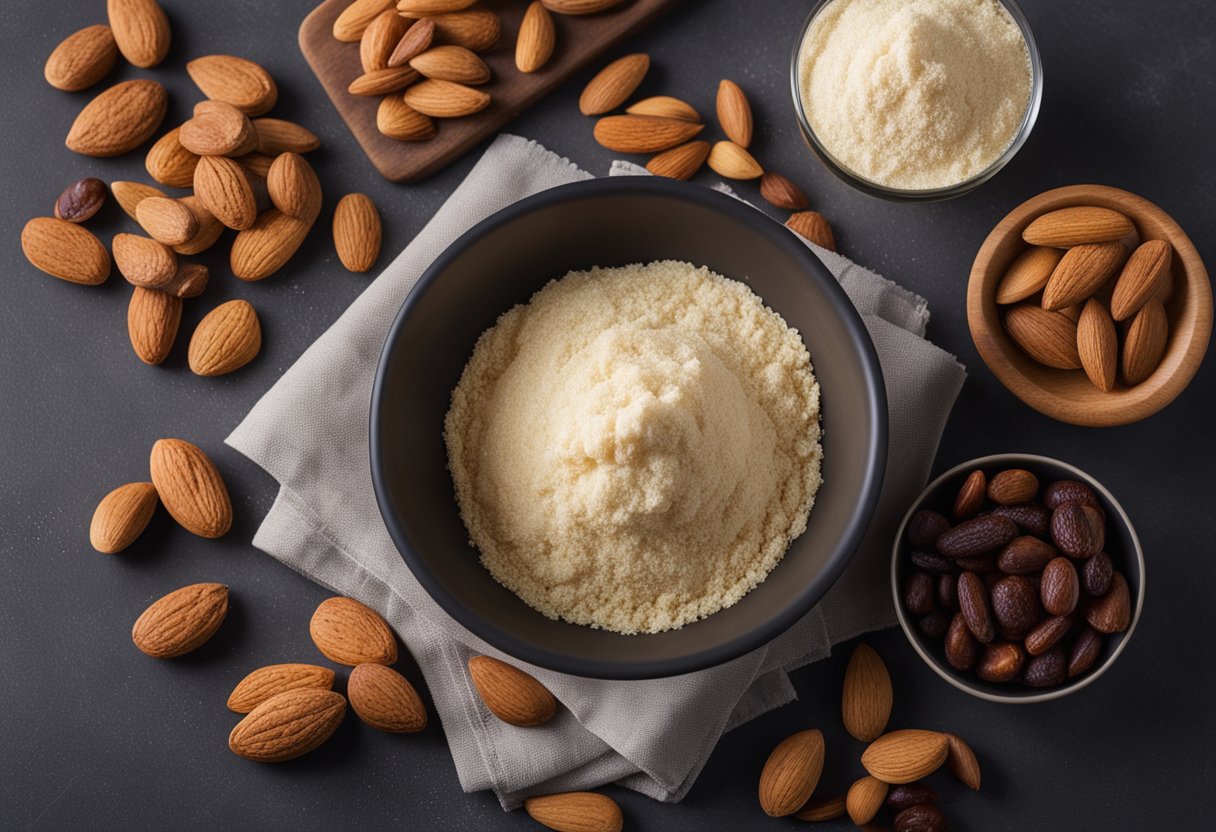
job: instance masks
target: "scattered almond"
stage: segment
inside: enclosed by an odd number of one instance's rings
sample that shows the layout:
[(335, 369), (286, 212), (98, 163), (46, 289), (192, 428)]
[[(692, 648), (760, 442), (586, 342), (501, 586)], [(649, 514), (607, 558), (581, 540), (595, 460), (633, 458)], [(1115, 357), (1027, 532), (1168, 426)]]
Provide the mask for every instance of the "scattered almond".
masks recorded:
[(591, 792), (567, 792), (534, 797), (526, 799), (524, 805), (525, 810), (532, 819), (545, 826), (558, 832), (621, 832), (623, 825), (623, 817), (618, 804), (608, 796)]
[(1062, 313), (1046, 310), (1033, 303), (1023, 303), (1012, 307), (1006, 313), (1004, 319), (1005, 329), (1014, 341), (1033, 359), (1041, 364), (1060, 369), (1076, 369), (1082, 367), (1077, 347), (1077, 323)]
[(810, 801), (799, 811), (792, 816), (796, 819), (811, 822), (816, 822), (835, 819), (846, 815), (846, 795), (838, 795), (834, 797), (818, 800)]
[(850, 819), (855, 825), (860, 826), (870, 822), (875, 817), (882, 806), (889, 789), (888, 784), (872, 776), (866, 776), (853, 783), (849, 789), (846, 798), (846, 809)]
[(199, 156), (239, 156), (253, 151), (257, 145), (257, 136), (248, 117), (237, 108), (224, 102), (207, 100), (195, 105), (193, 117), (181, 126), (178, 139), (184, 149)]
[(963, 783), (974, 790), (979, 790), (981, 783), (981, 773), (979, 765), (974, 753), (967, 743), (957, 736), (951, 733), (946, 733), (947, 743), (947, 765), (952, 774)]
[(430, 117), (418, 112), (404, 102), (404, 98), (398, 94), (388, 94), (382, 100), (377, 112), (377, 128), (383, 134), (391, 138), (404, 141), (424, 141), (432, 138), (438, 133), (435, 123)]
[(490, 70), (483, 60), (471, 51), (463, 47), (454, 45), (444, 45), (433, 47), (410, 60), (409, 66), (427, 78), (450, 81), (468, 85), (477, 85), (489, 82), (491, 75)]
[(136, 285), (133, 290), (128, 307), (128, 332), (131, 345), (138, 358), (146, 364), (157, 365), (163, 362), (172, 348), (180, 323), (182, 304), (181, 299), (162, 291)]
[(871, 742), (882, 734), (889, 720), (893, 699), (892, 685), (888, 671), (881, 657), (869, 645), (859, 644), (854, 650), (846, 670), (842, 698), (842, 716), (845, 727), (853, 737), (863, 742)]
[(1150, 240), (1140, 245), (1132, 254), (1125, 265), (1116, 283), (1111, 301), (1111, 313), (1115, 321), (1127, 320), (1146, 304), (1169, 280), (1172, 252), (1169, 242), (1164, 240)]
[(242, 155), (235, 159), (253, 179), (266, 179), (275, 157), (255, 151), (254, 152)]
[(189, 208), (177, 200), (160, 197), (152, 197), (141, 201), (137, 207), (137, 220), (146, 232), (155, 240), (167, 246), (181, 245), (192, 239), (198, 232), (198, 221)]
[(132, 630), (132, 638), (136, 646), (149, 657), (164, 659), (178, 657), (199, 648), (216, 632), (226, 615), (228, 604), (228, 587), (218, 583), (196, 583), (171, 592), (150, 605), (137, 619)]
[(247, 175), (239, 163), (230, 158), (220, 156), (200, 158), (194, 174), (194, 191), (202, 206), (224, 225), (237, 230), (249, 229), (257, 217), (255, 197)]
[[(618, 59), (602, 69), (587, 85), (580, 96), (579, 103), (580, 112), (585, 115), (599, 115), (615, 109), (624, 103), (640, 85), (649, 68), (650, 61), (649, 56), (643, 53), (636, 53)], [(549, 3), (545, 3), (549, 8), (559, 12)]]
[(327, 668), (309, 664), (288, 663), (265, 666), (253, 671), (242, 679), (233, 690), (227, 702), (227, 707), (237, 713), (247, 713), (274, 696), (292, 690), (306, 689), (331, 690), (335, 677), (334, 672)]
[(625, 153), (656, 153), (688, 142), (703, 130), (704, 125), (687, 122), (682, 120), (632, 115), (617, 115), (600, 118), (594, 129), (596, 141), (608, 149)]
[(555, 13), (570, 15), (581, 15), (596, 14), (610, 9), (621, 4), (625, 0), (543, 0), (546, 7)]
[(319, 139), (310, 131), (294, 122), (275, 118), (261, 118), (251, 120), (257, 139), (256, 151), (273, 157), (285, 152), (307, 153), (320, 147)]
[(243, 280), (254, 281), (266, 278), (282, 267), (294, 255), (312, 227), (312, 223), (286, 215), (273, 208), (261, 213), (250, 228), (241, 231), (233, 242), (230, 254), (230, 267), (234, 275)]
[(1114, 323), (1109, 312), (1100, 300), (1090, 298), (1086, 303), (1077, 324), (1077, 343), (1080, 362), (1091, 382), (1101, 391), (1108, 392), (1114, 387), (1118, 363), (1118, 345)]
[(1119, 240), (1135, 231), (1132, 221), (1119, 212), (1105, 208), (1089, 206), (1076, 206), (1049, 212), (1038, 217), (1029, 224), (1022, 234), (1024, 241), (1032, 245), (1062, 247)]
[(229, 747), (237, 755), (256, 762), (280, 762), (296, 758), (317, 748), (329, 738), (340, 724), (345, 714), (346, 700), (339, 694), (330, 690), (304, 688), (279, 693), (257, 706), (234, 727), (229, 738)]
[(98, 157), (116, 156), (137, 148), (150, 138), (162, 122), (167, 109), (167, 95), (163, 86), (154, 80), (136, 79), (118, 83), (99, 94), (81, 110), (69, 131), (66, 142), (68, 148), (80, 154)]
[(653, 157), (646, 166), (647, 170), (656, 175), (685, 181), (695, 175), (704, 163), (710, 152), (710, 144), (705, 141), (693, 141), (667, 150)]
[(497, 717), (508, 724), (523, 727), (536, 726), (548, 721), (556, 714), (557, 701), (546, 687), (527, 673), (501, 661), (487, 656), (474, 656), (468, 660), (468, 667), (472, 681), (486, 707)]
[(1150, 299), (1136, 314), (1126, 332), (1121, 362), (1123, 381), (1129, 386), (1134, 386), (1148, 379), (1158, 367), (1164, 354), (1168, 339), (1168, 320), (1162, 304)]
[(414, 687), (398, 672), (381, 664), (370, 663), (357, 665), (350, 674), (347, 690), (351, 706), (362, 721), (379, 730), (394, 733), (415, 733), (425, 728), (427, 723), (426, 710)]
[(180, 140), (181, 126), (172, 129), (155, 142), (149, 150), (145, 159), (145, 168), (155, 181), (170, 187), (181, 188), (189, 188), (193, 186), (193, 175), (198, 162), (199, 156), (183, 147)]
[(1127, 249), (1121, 242), (1115, 241), (1090, 244), (1080, 244), (1068, 250), (1053, 271), (1043, 291), (1042, 307), (1050, 311), (1059, 310), (1085, 300), (1114, 275), (1127, 257)]
[(515, 51), (515, 63), (520, 72), (527, 73), (536, 72), (547, 63), (555, 48), (556, 36), (553, 20), (549, 12), (539, 0), (533, 0), (527, 8), (520, 24)]
[(217, 241), (225, 227), (216, 217), (204, 207), (199, 199), (193, 195), (188, 195), (178, 200), (194, 215), (198, 229), (194, 236), (185, 243), (173, 247), (176, 253), (184, 255), (196, 254), (207, 249)]
[(127, 181), (116, 181), (111, 183), (110, 190), (120, 206), (132, 219), (136, 219), (136, 211), (138, 203), (143, 199), (153, 196), (166, 197), (165, 193), (156, 188), (143, 183)]
[(340, 260), (347, 269), (355, 273), (365, 272), (371, 268), (378, 257), (381, 243), (381, 225), (379, 215), (372, 200), (364, 194), (356, 193), (344, 196), (339, 202), (334, 212), (333, 231), (335, 246)]
[(128, 61), (138, 67), (147, 69), (158, 65), (164, 58), (168, 51), (171, 35), (168, 19), (156, 0), (108, 0), (107, 6), (109, 22), (119, 50)]
[(373, 20), (383, 12), (396, 6), (394, 0), (356, 0), (352, 4), (346, 7), (335, 20), (332, 29), (335, 39), (345, 42), (354, 42), (359, 41), (363, 33)]
[(386, 63), (387, 67), (398, 67), (408, 64), (409, 60), (429, 48), (434, 38), (435, 30), (435, 23), (431, 18), (417, 19), (407, 29), (393, 49)]
[(404, 102), (413, 109), (426, 115), (439, 118), (452, 118), (466, 116), (480, 111), (490, 104), (491, 98), (487, 93), (454, 82), (436, 79), (426, 79), (409, 87), (405, 92), (403, 98)]
[(420, 78), (420, 74), (410, 66), (400, 66), (402, 67), (378, 69), (365, 73), (357, 78), (348, 86), (348, 90), (352, 95), (367, 96), (375, 96), (393, 92), (403, 89), (414, 83)]
[(113, 554), (122, 551), (132, 544), (144, 530), (154, 514), (158, 499), (155, 488), (150, 482), (136, 482), (122, 485), (108, 493), (100, 502), (94, 512), (89, 531), (90, 544), (100, 553)]
[[(168, 246), (156, 240), (129, 233), (121, 233), (115, 235), (112, 241), (114, 260), (120, 272), (128, 282), (135, 286), (147, 288), (158, 288), (168, 283), (177, 272), (177, 262), (175, 254)], [(150, 199), (163, 199), (160, 197), (153, 197)]]
[(827, 221), (820, 213), (813, 211), (802, 211), (791, 215), (784, 225), (807, 240), (821, 247), (833, 252), (837, 251), (836, 242), (831, 227)]
[(760, 181), (760, 192), (762, 197), (775, 207), (793, 211), (803, 211), (809, 207), (809, 201), (806, 195), (799, 187), (786, 177), (779, 173), (768, 171), (763, 174)]
[(161, 500), (172, 517), (188, 531), (205, 538), (218, 538), (230, 529), (232, 522), (232, 508), (227, 489), (219, 472), (204, 452), (193, 444), (181, 439), (160, 439), (153, 445), (150, 458), (151, 477)]
[(310, 621), (309, 630), (314, 643), (325, 656), (336, 663), (352, 666), (368, 663), (392, 665), (397, 659), (397, 647), (395, 638), (387, 623), (374, 611), (353, 599), (342, 597), (330, 597), (318, 606)]
[(824, 757), (824, 743), (822, 734), (818, 729), (800, 731), (788, 737), (776, 746), (767, 759), (760, 778), (758, 794), (761, 807), (768, 816), (778, 817), (794, 814), (806, 803), (818, 782), (822, 769)]
[(322, 198), (321, 186), (313, 168), (301, 155), (294, 153), (283, 153), (273, 161), (267, 175), (267, 187), (270, 198), (275, 207), (286, 215), (312, 223), (320, 212)]
[(224, 303), (212, 310), (200, 321), (191, 338), (188, 353), (189, 367), (195, 374), (206, 377), (214, 377), (232, 372), (248, 363), (257, 355), (261, 346), (261, 331), (258, 316), (251, 304), (241, 299), (235, 299)]
[(747, 180), (758, 178), (763, 175), (763, 169), (750, 153), (741, 146), (731, 141), (720, 141), (714, 144), (709, 154), (708, 161), (710, 168), (720, 175), (728, 179)]
[(161, 287), (160, 290), (179, 298), (189, 298), (198, 296), (204, 291), (209, 280), (209, 269), (204, 265), (196, 263), (181, 263), (178, 268), (177, 272), (169, 283)]
[(110, 255), (99, 239), (87, 229), (67, 220), (47, 217), (39, 217), (30, 220), (23, 228), (21, 236), (22, 250), (29, 262), (43, 272), (70, 282), (86, 285), (98, 285), (108, 278), (110, 271)]
[(722, 130), (732, 142), (745, 149), (750, 145), (753, 132), (753, 119), (750, 105), (741, 88), (732, 81), (723, 79), (719, 85), (716, 101), (717, 116)]
[(688, 103), (680, 99), (669, 96), (662, 95), (646, 98), (638, 101), (626, 108), (626, 113), (634, 115), (652, 116), (682, 120), (697, 123), (701, 123), (701, 118), (698, 112)]
[(947, 754), (947, 735), (937, 732), (912, 729), (904, 729), (886, 734), (871, 743), (863, 753), (861, 760), (863, 766), (871, 776), (890, 784), (901, 784), (916, 781), (932, 773), (945, 762)]
[(64, 39), (50, 55), (44, 68), (44, 77), (51, 86), (64, 91), (77, 91), (85, 89), (98, 82), (111, 71), (117, 59), (118, 49), (113, 33), (109, 26), (99, 24), (83, 28)]
[(360, 60), (364, 73), (375, 70), (389, 68), (389, 57), (409, 27), (409, 23), (394, 10), (390, 8), (380, 13), (372, 22), (363, 33), (360, 40)]
[(268, 72), (260, 65), (250, 60), (230, 55), (208, 55), (189, 61), (186, 66), (187, 73), (207, 98), (229, 104), (249, 116), (257, 116), (269, 111), (277, 101), (277, 86)]

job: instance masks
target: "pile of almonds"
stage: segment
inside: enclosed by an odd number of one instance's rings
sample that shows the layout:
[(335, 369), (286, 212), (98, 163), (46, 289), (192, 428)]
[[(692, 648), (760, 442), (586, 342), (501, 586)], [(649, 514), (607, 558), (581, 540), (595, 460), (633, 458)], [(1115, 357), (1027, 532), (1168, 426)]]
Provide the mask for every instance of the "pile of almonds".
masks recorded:
[(842, 694), (842, 718), (847, 731), (858, 741), (868, 743), (859, 760), (867, 775), (853, 782), (846, 794), (812, 799), (824, 767), (826, 749), (822, 733), (816, 728), (795, 733), (778, 744), (770, 754), (761, 773), (758, 794), (762, 810), (771, 817), (792, 816), (800, 821), (827, 821), (847, 815), (854, 824), (865, 829), (881, 829), (873, 823), (885, 804), (894, 811), (894, 832), (944, 832), (948, 827), (944, 814), (936, 807), (937, 792), (922, 781), (945, 763), (956, 778), (972, 789), (979, 790), (981, 777), (977, 759), (967, 743), (954, 734), (920, 729), (887, 730), (893, 702), (893, 688), (885, 663), (873, 649), (863, 643), (854, 650), (847, 667)]
[(987, 683), (1018, 683), (1039, 689), (1057, 686), (1091, 671), (1101, 654), (1104, 636), (1124, 632), (1131, 624), (1131, 601), (1128, 583), (1106, 550), (1106, 514), (1092, 488), (1076, 480), (1060, 480), (1041, 490), (1038, 477), (1025, 469), (1006, 469), (989, 478), (979, 468), (968, 475), (953, 503), (954, 526), (942, 512), (924, 508), (909, 518), (905, 536), (911, 566), (904, 579), (903, 606), (927, 637), (944, 640), (945, 661), (958, 672), (972, 672)]
[[(996, 289), (996, 303), (1010, 306), (1004, 317), (1004, 328), (1023, 351), (1039, 364), (1066, 370), (1083, 369), (1092, 384), (1104, 393), (1114, 390), (1118, 381), (1130, 388), (1145, 381), (1159, 366), (1167, 344), (1170, 326), (1164, 306), (1172, 292), (1171, 266), (1173, 251), (1167, 240), (1140, 241), (1132, 220), (1116, 210), (1093, 206), (1079, 206), (1050, 211), (1034, 219), (1021, 234), (1029, 247), (1012, 264)], [(1115, 324), (1123, 324), (1121, 335)]]

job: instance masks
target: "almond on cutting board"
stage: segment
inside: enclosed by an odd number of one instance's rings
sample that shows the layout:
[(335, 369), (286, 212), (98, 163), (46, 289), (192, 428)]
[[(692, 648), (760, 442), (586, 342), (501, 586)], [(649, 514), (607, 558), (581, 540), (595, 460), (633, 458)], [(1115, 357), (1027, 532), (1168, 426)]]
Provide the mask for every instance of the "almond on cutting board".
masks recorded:
[(542, 683), (523, 671), (497, 659), (487, 656), (474, 656), (467, 661), (470, 677), (484, 704), (496, 717), (509, 724), (521, 727), (531, 727), (545, 723), (557, 713), (557, 700)]
[(600, 118), (594, 129), (594, 137), (599, 144), (607, 149), (625, 153), (656, 153), (690, 141), (704, 129), (704, 125), (675, 119), (630, 115), (617, 115)]
[(245, 230), (252, 226), (257, 217), (255, 196), (247, 175), (241, 165), (232, 159), (221, 156), (206, 156), (201, 158), (194, 174), (194, 191), (202, 206), (224, 225), (237, 230)]
[(185, 244), (195, 236), (199, 229), (198, 220), (192, 211), (180, 201), (161, 197), (152, 197), (141, 201), (137, 208), (137, 220), (146, 232), (155, 240), (167, 246), (173, 246)]
[(792, 211), (805, 211), (809, 206), (809, 200), (804, 192), (794, 183), (783, 175), (772, 171), (766, 171), (760, 179), (760, 192), (762, 197), (771, 204), (776, 207)]
[(181, 126), (172, 129), (159, 138), (149, 150), (145, 158), (145, 168), (155, 181), (170, 187), (183, 188), (192, 188), (194, 171), (197, 165), (199, 156), (183, 147), (180, 140)]
[(707, 161), (711, 169), (727, 179), (745, 180), (756, 179), (763, 175), (763, 169), (751, 154), (743, 147), (731, 141), (719, 141), (713, 145)]
[(1116, 321), (1126, 320), (1133, 315), (1168, 284), (1173, 251), (1167, 240), (1151, 240), (1143, 243), (1134, 251), (1124, 266), (1115, 285), (1111, 302), (1111, 313)]
[(846, 670), (842, 696), (842, 716), (845, 727), (853, 737), (863, 742), (870, 742), (878, 738), (884, 731), (890, 716), (893, 699), (892, 683), (885, 664), (877, 652), (867, 645), (859, 643), (851, 656)]
[(312, 223), (284, 214), (275, 207), (260, 214), (251, 227), (238, 233), (232, 245), (229, 262), (233, 274), (241, 280), (256, 281), (264, 279), (279, 270), (297, 251), (312, 227)]
[(520, 72), (531, 73), (538, 71), (547, 63), (553, 52), (556, 44), (556, 34), (552, 16), (539, 0), (533, 0), (527, 8), (521, 21), (515, 49), (515, 63)]
[(637, 53), (622, 57), (606, 66), (587, 84), (579, 98), (579, 110), (584, 115), (599, 115), (610, 111), (622, 105), (640, 85), (649, 69), (650, 59), (646, 53)]
[(237, 755), (255, 762), (273, 763), (294, 759), (316, 749), (330, 737), (341, 723), (346, 711), (346, 700), (342, 695), (330, 690), (311, 688), (302, 688), (277, 694), (258, 705), (235, 726), (229, 736), (229, 748)]
[(427, 17), (435, 26), (435, 42), (448, 43), (462, 46), (476, 52), (484, 52), (497, 44), (501, 31), (501, 21), (497, 14), (491, 10), (474, 6), (460, 12), (431, 15)]
[(387, 67), (396, 67), (408, 64), (410, 59), (428, 49), (433, 41), (435, 33), (435, 22), (430, 18), (416, 19), (407, 29), (393, 49), (386, 63)]
[(672, 118), (696, 123), (700, 123), (702, 119), (694, 107), (683, 100), (670, 96), (661, 95), (642, 99), (632, 104), (624, 110), (628, 114)]
[(251, 152), (257, 147), (257, 137), (249, 117), (235, 107), (222, 101), (205, 100), (195, 105), (192, 118), (181, 126), (178, 139), (185, 149), (199, 156), (240, 156)]
[(400, 16), (395, 9), (388, 9), (378, 15), (361, 35), (359, 48), (360, 60), (364, 73), (389, 67), (389, 57), (408, 29), (412, 21), (408, 21)]
[(174, 251), (165, 244), (150, 238), (128, 233), (115, 234), (112, 243), (114, 259), (120, 272), (128, 282), (135, 286), (147, 288), (158, 288), (168, 283), (177, 271), (177, 261)]
[(98, 82), (111, 71), (118, 57), (118, 48), (112, 31), (108, 25), (97, 24), (80, 29), (61, 41), (48, 58), (44, 68), (44, 77), (51, 86), (64, 91), (77, 91), (85, 89)]
[(825, 747), (822, 733), (816, 729), (800, 731), (788, 737), (776, 746), (767, 759), (761, 774), (758, 791), (759, 801), (764, 812), (771, 817), (780, 817), (794, 814), (806, 803), (818, 782), (822, 771)]
[(753, 117), (749, 102), (742, 90), (735, 82), (724, 79), (719, 84), (716, 101), (716, 109), (719, 123), (723, 131), (732, 142), (745, 149), (750, 145), (753, 132)]
[(435, 118), (455, 118), (473, 114), (482, 110), (489, 106), (491, 99), (487, 93), (458, 83), (436, 79), (426, 79), (409, 87), (403, 95), (404, 102), (416, 111)]
[(618, 804), (608, 796), (591, 792), (564, 792), (527, 798), (524, 803), (525, 812), (535, 821), (558, 832), (620, 832), (623, 828), (623, 816)]
[(331, 669), (309, 664), (287, 663), (261, 667), (245, 676), (234, 688), (227, 701), (227, 707), (237, 713), (247, 713), (274, 696), (291, 690), (306, 689), (331, 690), (336, 675)]
[(570, 15), (580, 15), (597, 14), (611, 9), (621, 4), (625, 0), (543, 0), (546, 7), (555, 13)]
[(180, 588), (164, 596), (149, 606), (137, 619), (132, 629), (132, 638), (136, 646), (149, 657), (164, 659), (178, 657), (199, 648), (214, 634), (225, 618), (228, 607), (228, 587), (218, 583), (199, 583)]
[(367, 72), (355, 79), (348, 87), (348, 92), (353, 95), (366, 96), (377, 96), (401, 90), (415, 83), (422, 76), (416, 70), (409, 66), (379, 69)]
[(1084, 301), (1094, 293), (1116, 273), (1127, 257), (1127, 248), (1119, 241), (1078, 245), (1068, 250), (1053, 271), (1043, 290), (1042, 307), (1050, 311), (1057, 311)]
[(1005, 313), (1004, 326), (1009, 335), (1027, 355), (1041, 364), (1060, 369), (1077, 369), (1082, 366), (1077, 348), (1077, 323), (1061, 312), (1048, 311), (1033, 303), (1023, 303), (1012, 307)]
[(257, 355), (261, 346), (261, 328), (257, 314), (252, 305), (241, 299), (234, 299), (226, 302), (212, 310), (200, 321), (191, 338), (188, 353), (188, 361), (191, 371), (200, 376), (211, 377), (227, 374), (245, 365)]
[(430, 117), (415, 110), (405, 103), (403, 96), (391, 92), (382, 99), (377, 112), (377, 130), (388, 137), (403, 141), (425, 141), (434, 137), (437, 133), (436, 123)]
[(256, 151), (273, 157), (285, 152), (307, 153), (318, 148), (320, 144), (318, 137), (306, 128), (288, 120), (273, 118), (259, 118), (251, 120), (257, 137)]
[(474, 4), (475, 0), (397, 0), (397, 8), (399, 12), (407, 16), (422, 16), (441, 13), (458, 12)]
[(268, 194), (274, 206), (284, 214), (312, 223), (319, 213), (322, 201), (322, 190), (318, 179), (312, 167), (301, 155), (289, 152), (281, 154), (272, 162), (266, 177)]
[(488, 82), (491, 77), (490, 69), (478, 55), (463, 47), (454, 45), (442, 45), (433, 47), (411, 59), (408, 65), (427, 78), (442, 80), (468, 85), (479, 85)]
[(277, 101), (277, 86), (271, 75), (259, 64), (247, 59), (230, 55), (208, 55), (189, 61), (186, 66), (187, 72), (196, 85), (208, 99), (223, 102), (235, 107), (250, 117), (263, 114), (271, 109)]
[(127, 548), (141, 535), (154, 514), (158, 499), (154, 485), (149, 482), (136, 482), (122, 485), (108, 493), (99, 503), (94, 512), (89, 529), (90, 543), (96, 551), (106, 554), (114, 554)]
[(148, 79), (137, 79), (118, 83), (99, 94), (81, 110), (70, 129), (65, 142), (68, 148), (83, 155), (105, 157), (120, 155), (138, 147), (150, 139), (163, 120), (167, 110), (167, 95), (163, 85)]
[(913, 729), (904, 729), (885, 734), (870, 744), (863, 753), (861, 760), (863, 766), (871, 776), (890, 784), (902, 784), (919, 780), (935, 771), (947, 760), (947, 735), (938, 732)]
[(336, 663), (352, 666), (368, 663), (391, 665), (396, 662), (398, 653), (395, 638), (386, 621), (374, 611), (355, 600), (343, 597), (330, 597), (318, 606), (310, 621), (309, 630), (314, 643), (325, 656)]
[(703, 165), (710, 152), (710, 144), (706, 141), (693, 141), (670, 149), (656, 155), (647, 163), (646, 168), (654, 175), (681, 180), (688, 180), (698, 172)]
[(1118, 366), (1118, 342), (1114, 323), (1109, 312), (1100, 300), (1091, 298), (1086, 303), (1077, 324), (1077, 343), (1080, 362), (1090, 381), (1101, 391), (1108, 392), (1114, 388)]
[(997, 287), (995, 300), (997, 304), (1006, 305), (1025, 300), (1043, 289), (1064, 255), (1064, 250), (1041, 246), (1032, 246), (1018, 256), (1010, 266)]
[(335, 39), (344, 42), (357, 42), (374, 19), (383, 12), (396, 6), (395, 0), (355, 0), (340, 13), (333, 23), (332, 31)]
[(168, 53), (171, 37), (169, 22), (163, 10), (155, 0), (108, 0), (107, 7), (109, 23), (114, 35), (119, 50), (128, 61), (138, 67), (146, 69), (158, 65)]
[(170, 438), (158, 440), (152, 448), (150, 461), (151, 477), (161, 500), (172, 517), (188, 531), (205, 538), (219, 538), (232, 527), (232, 507), (226, 486), (217, 468), (204, 452), (195, 445), (184, 440)]
[(830, 224), (820, 213), (813, 211), (801, 211), (791, 215), (784, 225), (804, 238), (817, 245), (830, 251), (836, 252), (836, 242)]
[(335, 210), (333, 224), (334, 243), (340, 260), (349, 271), (359, 273), (368, 271), (378, 258), (381, 242), (381, 224), (378, 212), (372, 200), (364, 194), (355, 193), (344, 196), (339, 202)]
[(1022, 235), (1024, 241), (1032, 245), (1060, 247), (1066, 248), (1086, 244), (1119, 240), (1135, 231), (1134, 225), (1128, 217), (1115, 210), (1093, 206), (1076, 206), (1051, 211), (1036, 218), (1027, 226)]
[(37, 217), (27, 222), (22, 231), (21, 242), (23, 252), (31, 264), (45, 273), (70, 282), (85, 285), (97, 285), (105, 282), (110, 272), (110, 254), (98, 238), (88, 230), (67, 220), (50, 217)]
[(391, 668), (380, 664), (370, 663), (358, 665), (351, 671), (347, 687), (347, 693), (352, 707), (361, 720), (378, 730), (393, 733), (413, 733), (423, 730), (427, 723), (426, 710), (416, 690), (401, 674)]
[(1168, 342), (1168, 319), (1161, 303), (1151, 299), (1136, 314), (1127, 329), (1124, 341), (1121, 365), (1123, 380), (1128, 386), (1135, 386), (1150, 377), (1160, 364)]

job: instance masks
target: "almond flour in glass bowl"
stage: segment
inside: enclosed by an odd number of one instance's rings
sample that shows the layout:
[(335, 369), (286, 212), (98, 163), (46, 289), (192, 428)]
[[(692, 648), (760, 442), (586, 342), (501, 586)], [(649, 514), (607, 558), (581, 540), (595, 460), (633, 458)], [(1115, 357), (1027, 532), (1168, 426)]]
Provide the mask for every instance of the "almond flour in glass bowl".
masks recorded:
[[(1026, 18), (1012, 0), (820, 0), (813, 7), (793, 49), (790, 78), (795, 109), (805, 140), (831, 172), (860, 191), (893, 201), (934, 201), (964, 195), (989, 179), (1009, 162), (1025, 142), (1037, 118), (1041, 101), (1043, 72), (1038, 50)], [(967, 117), (950, 102), (965, 101), (971, 109), (979, 97), (984, 116)], [(1012, 51), (1024, 49), (1026, 66), (1023, 78)], [(816, 86), (833, 89), (832, 96), (814, 94)], [(963, 148), (955, 155), (942, 151), (951, 143)]]

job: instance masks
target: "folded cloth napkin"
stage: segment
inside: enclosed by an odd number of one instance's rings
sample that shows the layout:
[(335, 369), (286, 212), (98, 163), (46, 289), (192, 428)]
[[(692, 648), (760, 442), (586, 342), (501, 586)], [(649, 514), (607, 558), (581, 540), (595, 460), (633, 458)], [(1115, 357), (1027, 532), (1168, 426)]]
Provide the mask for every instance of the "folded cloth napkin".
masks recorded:
[[(886, 477), (874, 519), (854, 560), (824, 600), (775, 642), (724, 665), (675, 678), (619, 683), (579, 678), (516, 662), (543, 682), (564, 706), (553, 720), (537, 728), (517, 729), (492, 717), (472, 688), (466, 665), (478, 653), (507, 658), (456, 623), (427, 595), (400, 558), (378, 512), (369, 472), (367, 411), (376, 363), (390, 323), (419, 276), (445, 248), (472, 225), (522, 197), (591, 176), (533, 142), (507, 134), (499, 137), (431, 221), (322, 337), (301, 356), (226, 440), (281, 483), (277, 499), (255, 536), (254, 545), (331, 590), (360, 600), (386, 617), (422, 669), (465, 791), (493, 789), (506, 809), (532, 794), (591, 788), (614, 781), (662, 801), (677, 801), (686, 794), (722, 733), (796, 697), (786, 673), (828, 655), (833, 644), (894, 623), (886, 576), (890, 541), (902, 512), (925, 482), (948, 414), (965, 375), (961, 365), (923, 338), (929, 312), (921, 298), (831, 252), (811, 246), (844, 287), (865, 320), (880, 357), (890, 404), (890, 447)], [(613, 175), (640, 172), (634, 166), (617, 164)]]

